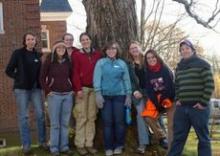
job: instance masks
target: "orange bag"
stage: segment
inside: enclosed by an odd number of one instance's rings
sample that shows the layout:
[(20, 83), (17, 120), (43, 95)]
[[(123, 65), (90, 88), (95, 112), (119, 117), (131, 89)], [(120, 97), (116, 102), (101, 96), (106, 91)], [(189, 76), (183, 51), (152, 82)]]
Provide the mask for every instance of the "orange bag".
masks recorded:
[(150, 117), (154, 119), (156, 119), (158, 117), (159, 113), (156, 108), (152, 101), (149, 99), (148, 99), (146, 103), (145, 108), (141, 115), (144, 117)]
[[(156, 108), (156, 107), (150, 99), (148, 99), (145, 105), (145, 108), (141, 115), (144, 117), (150, 117), (154, 119), (156, 119), (159, 115), (159, 113), (157, 109)], [(165, 109), (167, 109), (171, 107), (172, 107), (172, 102), (171, 100), (167, 98), (168, 99), (164, 99), (161, 104)], [(160, 96), (160, 94), (157, 96), (158, 100), (159, 102), (160, 100), (161, 94)]]

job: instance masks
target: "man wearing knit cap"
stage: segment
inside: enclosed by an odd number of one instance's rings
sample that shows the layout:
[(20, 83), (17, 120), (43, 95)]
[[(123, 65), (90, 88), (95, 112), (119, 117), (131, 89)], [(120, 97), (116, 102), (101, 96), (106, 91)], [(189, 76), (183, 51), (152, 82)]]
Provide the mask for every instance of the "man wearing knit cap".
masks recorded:
[(179, 156), (181, 155), (188, 135), (190, 131), (191, 125), (195, 131), (198, 138), (198, 156), (211, 156), (211, 148), (209, 134), (208, 123), (210, 114), (209, 101), (211, 97), (214, 87), (213, 77), (209, 63), (204, 60), (200, 58), (196, 55), (196, 51), (192, 43), (188, 40), (185, 40), (180, 43), (180, 53), (182, 58), (178, 64), (176, 69), (175, 86), (176, 97), (175, 98), (176, 106), (176, 110), (174, 116), (174, 136), (170, 151), (169, 150), (168, 156)]

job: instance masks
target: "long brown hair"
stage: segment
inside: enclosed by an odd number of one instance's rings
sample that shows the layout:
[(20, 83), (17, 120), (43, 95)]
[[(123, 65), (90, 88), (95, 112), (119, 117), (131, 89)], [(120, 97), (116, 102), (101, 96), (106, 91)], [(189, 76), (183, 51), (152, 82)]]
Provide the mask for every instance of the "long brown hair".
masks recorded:
[(144, 56), (144, 60), (146, 61), (144, 61), (148, 68), (149, 65), (146, 58), (149, 53), (153, 54), (154, 57), (156, 57), (157, 61), (158, 62), (162, 65), (163, 65), (167, 66), (162, 59), (157, 53), (155, 50), (151, 49), (147, 50)]
[(139, 48), (140, 49), (139, 54), (139, 59), (140, 63), (139, 68), (143, 67), (144, 63), (144, 57), (143, 52), (141, 48), (141, 44), (137, 41), (132, 41), (129, 43), (128, 50), (126, 58), (128, 62), (134, 64), (134, 59), (130, 52), (129, 51), (130, 47), (132, 44), (136, 44)]

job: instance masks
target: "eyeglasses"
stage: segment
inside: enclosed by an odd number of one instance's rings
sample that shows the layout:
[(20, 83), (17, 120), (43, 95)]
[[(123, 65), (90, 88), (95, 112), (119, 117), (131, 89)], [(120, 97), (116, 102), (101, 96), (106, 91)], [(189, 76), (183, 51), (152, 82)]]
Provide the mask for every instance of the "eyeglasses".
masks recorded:
[(106, 49), (108, 50), (117, 50), (117, 47), (110, 47), (108, 48)]
[(156, 58), (155, 56), (150, 56), (145, 58), (147, 58), (147, 60), (148, 60)]
[(66, 39), (63, 41), (73, 41), (73, 39)]

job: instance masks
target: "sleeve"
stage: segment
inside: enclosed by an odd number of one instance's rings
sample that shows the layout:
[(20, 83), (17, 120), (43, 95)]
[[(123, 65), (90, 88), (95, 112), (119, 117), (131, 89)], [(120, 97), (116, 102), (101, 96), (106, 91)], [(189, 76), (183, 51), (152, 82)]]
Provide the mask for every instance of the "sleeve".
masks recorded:
[(133, 66), (128, 63), (127, 65), (129, 73), (131, 84), (132, 92), (137, 91), (135, 90), (140, 90), (139, 84), (135, 74), (134, 68), (132, 67)]
[(73, 54), (71, 58), (72, 60), (73, 65), (72, 72), (72, 82), (74, 91), (78, 92), (78, 91), (82, 90), (82, 87), (80, 77), (80, 65), (78, 57), (79, 57), (76, 53), (74, 56)]
[(158, 111), (162, 111), (164, 109), (160, 103), (158, 101), (152, 85), (150, 84), (150, 80), (148, 76), (148, 74), (151, 74), (147, 72), (145, 74), (145, 86), (143, 90), (143, 91), (145, 95), (146, 96), (151, 100), (157, 109)]
[(41, 86), (43, 89), (46, 95), (50, 92), (50, 87), (48, 85), (48, 80), (49, 82), (48, 77), (50, 62), (50, 61), (48, 58), (43, 64), (41, 67), (40, 76), (40, 82)]
[(206, 106), (208, 103), (211, 97), (212, 93), (214, 89), (214, 84), (213, 75), (210, 68), (204, 68), (202, 71), (201, 75), (202, 75), (204, 82), (204, 86), (203, 95), (201, 101), (200, 101), (202, 105)]
[(178, 71), (176, 69), (175, 74), (174, 81), (175, 95), (174, 101), (178, 101), (179, 99), (178, 94), (179, 96), (179, 83), (177, 73), (178, 75)]
[(123, 80), (125, 88), (125, 91), (127, 95), (130, 94), (132, 94), (131, 85), (131, 83), (129, 75), (128, 68), (125, 62), (123, 62), (124, 70)]
[(17, 52), (16, 51), (14, 52), (13, 53), (6, 68), (5, 73), (11, 78), (15, 79), (16, 78), (17, 70), (18, 61), (17, 60)]
[(95, 92), (97, 92), (101, 91), (101, 87), (102, 73), (101, 64), (102, 60), (99, 60), (96, 64), (95, 66), (93, 78), (93, 84)]
[(173, 73), (167, 68), (165, 68), (166, 71), (164, 77), (165, 82), (164, 80), (165, 89), (162, 93), (161, 97), (161, 101), (162, 101), (167, 98), (170, 98), (168, 99), (173, 100), (175, 95), (174, 85), (173, 78)]

